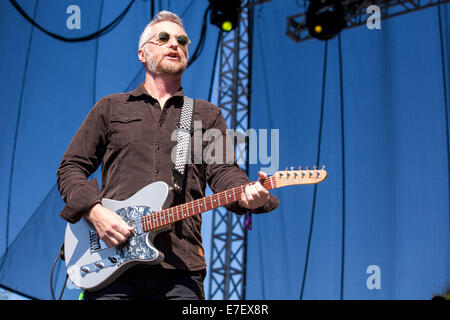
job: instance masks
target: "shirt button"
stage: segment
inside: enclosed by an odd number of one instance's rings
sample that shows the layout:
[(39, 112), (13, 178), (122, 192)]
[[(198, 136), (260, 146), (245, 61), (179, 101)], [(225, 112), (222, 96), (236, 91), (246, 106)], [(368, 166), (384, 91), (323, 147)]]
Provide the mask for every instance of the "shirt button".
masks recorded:
[(156, 146), (156, 150), (159, 150), (161, 148), (158, 146)]
[(158, 123), (158, 126), (161, 127), (163, 125), (160, 123)]
[(155, 172), (156, 174), (160, 172), (159, 171), (158, 169), (155, 169)]

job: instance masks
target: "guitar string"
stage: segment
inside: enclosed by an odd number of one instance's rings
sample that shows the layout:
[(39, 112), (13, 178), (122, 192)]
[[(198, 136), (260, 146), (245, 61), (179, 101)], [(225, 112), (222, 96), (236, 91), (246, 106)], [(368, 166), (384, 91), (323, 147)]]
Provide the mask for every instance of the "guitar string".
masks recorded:
[[(149, 231), (163, 227), (184, 219), (213, 209), (229, 203), (230, 202), (226, 202), (230, 195), (229, 194), (232, 190), (236, 199), (235, 190), (257, 182), (251, 182), (251, 183), (233, 188), (213, 195), (182, 204), (155, 212), (151, 214), (140, 218), (142, 225), (146, 227)], [(203, 211), (197, 212), (196, 211), (199, 205), (204, 205), (199, 202), (203, 201), (206, 205), (206, 198), (210, 198), (212, 200), (213, 196), (217, 198), (219, 205)], [(271, 176), (264, 181), (263, 185), (267, 190), (271, 190), (273, 185), (275, 182), (275, 176)], [(310, 170), (310, 173), (314, 172), (316, 173), (322, 170)], [(187, 211), (187, 215), (183, 215), (182, 211)], [(189, 209), (193, 211), (193, 214), (189, 213)], [(168, 215), (172, 216), (172, 222)], [(177, 218), (173, 220), (175, 214)], [(225, 201), (225, 203), (221, 204), (219, 203)], [(180, 213), (182, 214), (181, 218), (179, 217)], [(237, 199), (232, 202), (241, 200)], [(182, 210), (179, 213), (178, 209)], [(169, 212), (170, 209), (172, 213)]]
[[(209, 209), (203, 210), (205, 211), (196, 212), (197, 208), (205, 205), (207, 209), (208, 207), (207, 201), (211, 200), (211, 206), (214, 197), (214, 203), (224, 203), (220, 207), (231, 202), (226, 202), (230, 197), (232, 192), (235, 199), (233, 202), (240, 200), (240, 193), (239, 195), (239, 200), (236, 196), (235, 191), (243, 192), (242, 188), (257, 182), (253, 182), (243, 185), (209, 196), (169, 208), (161, 210), (140, 218), (143, 225), (154, 225), (154, 227), (150, 227), (150, 230), (162, 227), (164, 226), (191, 216), (214, 209), (214, 205)], [(274, 176), (273, 176), (266, 179), (263, 184), (266, 189), (270, 190), (274, 182)], [(170, 222), (170, 217), (168, 216), (177, 217), (174, 221)], [(189, 210), (193, 210), (194, 214), (189, 213)], [(182, 213), (187, 210), (187, 215)], [(182, 218), (179, 217), (181, 213)]]
[[(233, 202), (240, 201), (238, 200), (234, 191), (253, 184), (257, 182), (251, 182), (251, 183), (233, 188), (199, 199), (197, 199), (187, 203), (180, 204), (176, 206), (150, 213), (150, 214), (137, 219), (129, 220), (129, 223), (141, 223), (142, 226), (148, 227), (148, 231), (166, 226), (183, 219), (189, 217), (202, 213), (227, 204)], [(275, 176), (271, 176), (264, 181), (263, 185), (267, 190), (271, 190), (273, 185), (275, 182)], [(220, 205), (202, 211), (196, 212), (198, 207), (200, 206), (208, 208), (207, 200), (210, 200), (212, 206), (213, 197), (215, 203)], [(231, 192), (236, 200), (228, 202)], [(172, 222), (171, 220), (169, 216), (176, 217)], [(187, 215), (183, 215), (183, 211), (187, 211)], [(189, 210), (193, 210), (193, 214), (189, 213)], [(153, 224), (153, 228), (149, 226)], [(313, 171), (317, 173), (317, 170)], [(180, 219), (180, 213), (182, 216)]]

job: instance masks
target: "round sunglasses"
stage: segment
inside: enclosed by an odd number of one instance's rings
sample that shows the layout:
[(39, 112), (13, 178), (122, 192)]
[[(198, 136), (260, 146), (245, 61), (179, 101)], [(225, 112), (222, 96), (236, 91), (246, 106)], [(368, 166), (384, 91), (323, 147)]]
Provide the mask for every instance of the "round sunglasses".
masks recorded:
[[(178, 35), (176, 38), (177, 41), (179, 45), (184, 47), (190, 43), (190, 41), (187, 36), (183, 35)], [(156, 36), (158, 36), (158, 40), (162, 43), (167, 43), (170, 39), (171, 35), (167, 32), (163, 31)], [(151, 40), (154, 36), (152, 36), (147, 42)]]

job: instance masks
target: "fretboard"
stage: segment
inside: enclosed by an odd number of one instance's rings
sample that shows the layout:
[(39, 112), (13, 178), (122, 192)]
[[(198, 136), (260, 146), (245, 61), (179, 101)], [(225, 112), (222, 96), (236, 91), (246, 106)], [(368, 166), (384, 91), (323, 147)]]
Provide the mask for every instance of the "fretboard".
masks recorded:
[[(156, 212), (141, 218), (142, 228), (144, 231), (148, 231), (163, 227), (186, 218), (232, 203), (241, 200), (241, 194), (244, 192), (245, 188), (248, 184), (233, 188), (208, 196), (186, 203)], [(276, 188), (276, 182), (273, 176), (264, 180), (263, 184), (262, 184), (265, 189), (270, 190)]]

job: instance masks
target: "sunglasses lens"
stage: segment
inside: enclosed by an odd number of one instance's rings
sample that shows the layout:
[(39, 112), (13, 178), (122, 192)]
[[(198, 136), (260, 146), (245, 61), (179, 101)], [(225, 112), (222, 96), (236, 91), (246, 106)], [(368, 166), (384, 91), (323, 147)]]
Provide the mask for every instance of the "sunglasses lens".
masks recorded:
[(168, 42), (170, 38), (170, 35), (166, 32), (160, 32), (159, 35), (159, 40), (163, 42)]
[(183, 35), (181, 35), (177, 37), (177, 40), (179, 44), (183, 46), (187, 45), (188, 41), (189, 41), (187, 37)]

